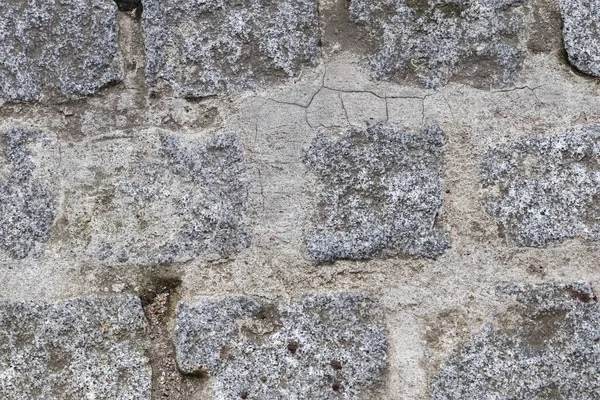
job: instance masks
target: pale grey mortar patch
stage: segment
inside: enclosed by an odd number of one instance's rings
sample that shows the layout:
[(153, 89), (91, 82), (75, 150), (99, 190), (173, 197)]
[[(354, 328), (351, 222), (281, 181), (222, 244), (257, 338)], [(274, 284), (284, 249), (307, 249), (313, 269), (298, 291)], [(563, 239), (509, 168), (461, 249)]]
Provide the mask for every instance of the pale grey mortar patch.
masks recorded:
[(204, 300), (192, 305), (183, 303), (178, 306), (174, 340), (179, 368), (185, 373), (211, 376), (214, 383), (215, 399), (328, 399), (341, 398), (355, 399), (373, 392), (381, 381), (386, 366), (387, 340), (381, 312), (376, 299), (360, 294), (338, 293), (334, 294), (305, 294), (298, 303), (276, 305), (248, 297), (228, 297), (221, 300)]
[(202, 97), (229, 91), (235, 91), (253, 87), (256, 82), (267, 77), (296, 75), (303, 64), (315, 64), (318, 53), (318, 34), (317, 5), (315, 0), (238, 0), (234, 1), (208, 0), (199, 3), (191, 0), (144, 0), (143, 23), (147, 63), (146, 74), (148, 82), (153, 85), (164, 79), (183, 97)]
[(552, 283), (526, 288), (511, 286), (501, 288), (501, 292), (516, 296), (518, 306), (511, 309), (508, 321), (500, 322), (499, 326), (488, 325), (468, 342), (461, 346), (433, 380), (430, 396), (432, 400), (476, 399), (595, 399), (600, 397), (600, 347), (600, 307), (590, 285), (585, 283), (561, 284)]
[(305, 163), (317, 179), (317, 196), (319, 211), (315, 228), (308, 240), (306, 255), (309, 260), (326, 261), (340, 259), (367, 259), (377, 256), (386, 257), (401, 255), (436, 257), (445, 252), (450, 246), (449, 234), (435, 226), (437, 216), (442, 206), (444, 169), (443, 132), (438, 126), (430, 126), (423, 135), (401, 132), (382, 125), (376, 125), (365, 130), (354, 128), (346, 135), (338, 139), (331, 138), (321, 133), (313, 141), (305, 157)]
[(501, 234), (509, 237), (519, 246), (542, 247), (552, 243), (559, 243), (569, 238), (580, 237), (596, 240), (600, 237), (600, 126), (589, 126), (573, 129), (561, 134), (546, 138), (526, 136), (511, 144), (499, 146), (486, 152), (482, 164), (483, 183), (488, 192), (484, 199), (485, 209), (498, 223)]
[(57, 303), (20, 301), (10, 302), (0, 302), (0, 398), (18, 400), (43, 399), (150, 400), (151, 372), (149, 364), (137, 342), (143, 338), (146, 322), (139, 299), (131, 294), (126, 296), (79, 298)]
[(476, 86), (507, 85), (513, 82), (523, 57), (518, 44), (518, 35), (522, 29), (522, 19), (516, 8), (525, 2), (518, 0), (352, 0), (350, 4), (350, 20), (366, 27), (368, 32), (378, 40), (376, 50), (366, 58), (375, 79), (389, 79), (395, 76), (404, 77), (412, 73), (428, 87), (434, 88), (445, 85), (453, 76), (462, 74)]
[(596, 0), (560, 0), (559, 2), (563, 21), (563, 38), (569, 61), (574, 66), (581, 72), (598, 77), (600, 77), (600, 3)]
[(104, 86), (121, 80), (122, 75), (119, 63), (116, 14), (117, 6), (113, 0), (68, 0), (58, 1), (52, 0), (18, 1), (7, 0), (0, 2), (0, 96), (11, 101), (30, 101), (39, 100), (41, 95), (60, 93), (68, 97), (86, 96), (94, 93)]
[(56, 203), (51, 188), (42, 181), (33, 176), (35, 166), (31, 159), (31, 155), (27, 147), (31, 141), (45, 141), (43, 133), (18, 126), (14, 126), (3, 131), (1, 141), (5, 157), (11, 166), (10, 172), (6, 180), (0, 180), (0, 248), (8, 252), (11, 257), (17, 259), (25, 258), (30, 252), (35, 244), (45, 242), (49, 235), (56, 213)]

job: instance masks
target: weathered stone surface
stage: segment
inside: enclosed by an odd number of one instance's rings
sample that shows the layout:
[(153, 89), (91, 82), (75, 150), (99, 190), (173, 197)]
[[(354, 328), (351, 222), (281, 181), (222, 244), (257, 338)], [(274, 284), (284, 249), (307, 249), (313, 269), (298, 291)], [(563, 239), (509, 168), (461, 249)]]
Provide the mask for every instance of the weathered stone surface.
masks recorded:
[(46, 241), (53, 223), (56, 211), (56, 204), (55, 197), (51, 188), (45, 181), (34, 177), (36, 166), (31, 159), (31, 154), (27, 147), (32, 142), (38, 142), (44, 145), (48, 144), (48, 140), (43, 133), (18, 126), (14, 126), (2, 131), (1, 143), (4, 157), (9, 165), (6, 179), (0, 179), (0, 248), (6, 251), (12, 258), (21, 259), (28, 255), (36, 243), (42, 243)]
[(432, 257), (442, 254), (450, 245), (448, 234), (435, 226), (436, 217), (442, 205), (442, 184), (444, 172), (443, 131), (437, 126), (429, 127), (423, 135), (399, 132), (382, 125), (376, 125), (365, 130), (353, 129), (343, 137), (336, 140), (321, 133), (314, 139), (305, 158), (308, 168), (317, 176), (319, 210), (315, 230), (309, 238), (306, 255), (310, 260), (325, 261), (339, 259), (366, 259), (376, 256), (391, 256), (399, 254)]
[(582, 72), (598, 77), (600, 77), (600, 3), (595, 0), (559, 0), (563, 23), (563, 36), (565, 46), (570, 63)]
[(186, 97), (202, 97), (226, 91), (234, 91), (252, 87), (258, 80), (273, 76), (292, 76), (298, 73), (302, 64), (316, 63), (318, 36), (317, 5), (315, 0), (238, 0), (234, 1), (212, 0), (199, 2), (191, 0), (144, 0), (143, 22), (147, 63), (146, 72), (148, 82), (155, 85), (159, 79), (170, 83), (180, 95)]
[(272, 305), (259, 300), (246, 297), (229, 297), (222, 300), (205, 300), (194, 305), (182, 304), (178, 307), (174, 341), (176, 348), (178, 365), (185, 374), (207, 374), (214, 378), (215, 399), (249, 398), (282, 399), (326, 399), (342, 397), (354, 399), (363, 394), (371, 393), (379, 383), (386, 365), (387, 340), (377, 302), (372, 298), (358, 294), (339, 293), (335, 294), (305, 294), (299, 303)]
[(85, 96), (93, 93), (105, 86), (121, 79), (121, 70), (119, 64), (116, 16), (117, 8), (114, 0), (63, 0), (11, 1), (0, 1), (0, 97), (13, 101), (37, 101), (41, 95), (61, 93), (69, 97)]
[(584, 283), (568, 284), (545, 284), (533, 288), (505, 287), (503, 292), (515, 295), (519, 305), (510, 311), (506, 318), (497, 326), (488, 325), (458, 350), (433, 381), (431, 389), (431, 399), (447, 400), (452, 399), (596, 399), (600, 394), (600, 350), (598, 346), (600, 339), (600, 308), (591, 287)]
[(498, 221), (500, 233), (513, 239), (517, 245), (541, 247), (554, 242), (561, 242), (568, 238), (579, 237), (590, 239), (600, 239), (600, 205), (598, 201), (600, 193), (600, 126), (590, 126), (570, 130), (562, 134), (547, 138), (535, 137), (525, 137), (513, 143), (490, 150), (484, 155), (482, 166), (484, 186), (489, 192), (485, 199), (485, 210)]
[(518, 44), (518, 35), (522, 28), (522, 19), (518, 6), (522, 4), (522, 0), (470, 0), (466, 1), (444, 0), (351, 0), (350, 5), (350, 17), (352, 21), (367, 27), (368, 32), (377, 38), (376, 50), (368, 56), (368, 64), (374, 77), (378, 79), (404, 78), (412, 73), (429, 88), (443, 86), (454, 76), (462, 77), (478, 87), (485, 87), (511, 84), (523, 58)]
[[(143, 132), (137, 137), (117, 137), (109, 140), (93, 141), (81, 148), (73, 148), (68, 156), (72, 162), (65, 174), (74, 177), (74, 182), (70, 183), (65, 224), (68, 236), (67, 243), (76, 242), (93, 258), (104, 262), (152, 264), (186, 261), (200, 255), (227, 256), (249, 245), (250, 234), (244, 220), (248, 202), (249, 182), (246, 177), (246, 166), (240, 137), (233, 133), (222, 133), (208, 139), (182, 139), (171, 132), (151, 129)], [(82, 154), (87, 155), (84, 159), (76, 158)]]
[(135, 342), (142, 337), (146, 322), (139, 299), (134, 296), (119, 296), (112, 298), (105, 297), (80, 298), (58, 303), (36, 302), (0, 302), (0, 397), (7, 399), (107, 399), (150, 400), (151, 370), (143, 351)]

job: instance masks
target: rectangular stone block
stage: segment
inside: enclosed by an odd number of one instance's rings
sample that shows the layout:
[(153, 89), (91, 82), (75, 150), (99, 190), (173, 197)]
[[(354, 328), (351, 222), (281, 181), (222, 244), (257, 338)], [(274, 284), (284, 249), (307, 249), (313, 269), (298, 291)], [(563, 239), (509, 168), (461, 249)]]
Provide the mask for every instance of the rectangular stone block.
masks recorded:
[(568, 56), (569, 62), (580, 71), (593, 76), (600, 77), (600, 3), (596, 0), (559, 0), (563, 24), (563, 36), (565, 48)]
[(321, 133), (314, 139), (305, 158), (306, 166), (316, 175), (318, 208), (314, 229), (308, 238), (306, 255), (309, 260), (328, 261), (338, 259), (364, 259), (402, 255), (437, 257), (450, 247), (449, 234), (436, 226), (436, 217), (442, 206), (444, 166), (443, 133), (439, 127), (431, 126), (422, 134), (400, 132), (382, 125), (376, 125), (365, 130), (353, 129), (341, 138), (332, 138)]
[(523, 49), (517, 44), (523, 29), (523, 18), (518, 8), (525, 2), (518, 0), (477, 0), (467, 1), (445, 0), (433, 1), (417, 0), (350, 0), (350, 20), (357, 24), (355, 29), (363, 29), (366, 35), (375, 38), (375, 44), (365, 60), (375, 79), (393, 79), (403, 82), (406, 77), (415, 78), (427, 87), (434, 88), (442, 86), (452, 80), (459, 80), (478, 87), (486, 88), (511, 84), (514, 80), (523, 58)]
[(140, 301), (136, 296), (125, 295), (114, 297), (100, 297), (80, 298), (54, 303), (39, 301), (0, 301), (0, 397), (4, 399), (23, 400), (39, 399), (150, 400), (151, 390), (151, 368), (139, 341), (143, 338), (146, 322)]
[(81, 143), (65, 152), (64, 172), (66, 193), (65, 213), (59, 224), (62, 244), (78, 249), (86, 260), (108, 264), (125, 263), (148, 265), (188, 261), (198, 256), (217, 257), (232, 255), (250, 245), (250, 232), (245, 222), (248, 199), (249, 183), (241, 138), (235, 133), (227, 132), (204, 138), (179, 136), (169, 131), (150, 129), (128, 136), (114, 135), (110, 137)]
[(488, 324), (468, 341), (459, 347), (431, 383), (430, 400), (492, 399), (593, 399), (598, 398), (600, 362), (600, 308), (590, 284), (578, 282), (570, 284), (548, 283), (532, 287), (507, 286), (498, 289), (501, 293), (515, 296), (517, 301), (495, 324)]
[(174, 339), (178, 366), (184, 373), (211, 377), (215, 398), (314, 399), (356, 398), (370, 395), (375, 397), (386, 365), (387, 339), (378, 303), (372, 298), (361, 294), (338, 293), (334, 294), (305, 294), (298, 303), (274, 304), (248, 297), (229, 297), (222, 299), (206, 299), (194, 304), (183, 303), (178, 306)]
[(182, 97), (202, 97), (228, 91), (235, 91), (253, 87), (257, 82), (279, 76), (283, 77), (296, 75), (303, 64), (314, 64), (317, 59), (317, 47), (319, 32), (317, 16), (317, 4), (315, 0), (237, 0), (233, 1), (211, 0), (199, 2), (191, 0), (144, 0), (143, 24), (146, 55), (146, 74), (148, 82), (153, 85), (165, 80)]
[(0, 132), (0, 147), (4, 160), (0, 163), (6, 166), (0, 175), (0, 246), (12, 259), (22, 259), (33, 253), (39, 254), (43, 249), (43, 243), (47, 241), (57, 213), (57, 195), (55, 174), (59, 163), (59, 149), (55, 139), (42, 131), (13, 125)]
[(560, 243), (567, 239), (578, 237), (595, 240), (600, 239), (600, 144), (600, 128), (596, 126), (571, 129), (563, 133), (548, 137), (538, 137), (526, 136), (512, 143), (491, 149), (484, 155), (482, 166), (484, 188), (486, 192), (484, 202), (487, 213), (495, 219), (498, 225), (499, 233), (521, 246), (543, 247), (553, 243)]
[(122, 76), (118, 46), (116, 13), (118, 8), (113, 0), (51, 0), (21, 1), (5, 0), (0, 3), (0, 97), (10, 101), (32, 101), (55, 95), (74, 97), (90, 95), (107, 85), (121, 80)]

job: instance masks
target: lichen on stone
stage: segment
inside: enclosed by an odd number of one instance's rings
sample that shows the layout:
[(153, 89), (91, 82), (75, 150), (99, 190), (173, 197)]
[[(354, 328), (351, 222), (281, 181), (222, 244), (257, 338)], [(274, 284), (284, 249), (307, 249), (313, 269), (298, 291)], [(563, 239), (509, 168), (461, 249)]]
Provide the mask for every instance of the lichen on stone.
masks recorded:
[(17, 259), (25, 258), (37, 243), (42, 243), (47, 240), (55, 217), (56, 207), (54, 195), (47, 183), (34, 177), (35, 165), (31, 159), (31, 154), (27, 147), (32, 141), (39, 141), (43, 143), (46, 139), (43, 133), (18, 126), (13, 126), (3, 131), (1, 141), (5, 157), (10, 165), (10, 171), (6, 179), (0, 179), (0, 248), (8, 252), (11, 257)]
[(387, 340), (378, 303), (371, 297), (359, 294), (338, 293), (334, 294), (305, 294), (298, 303), (273, 304), (247, 297), (229, 297), (217, 300), (209, 299), (193, 304), (182, 303), (178, 306), (174, 340), (178, 366), (185, 373), (212, 377), (215, 399), (249, 398), (282, 399), (332, 399), (341, 397), (355, 399), (368, 394), (374, 395), (386, 366)]
[(596, 0), (559, 0), (563, 24), (563, 35), (565, 47), (569, 62), (581, 72), (600, 78), (600, 3)]
[(518, 36), (522, 29), (522, 17), (518, 10), (523, 0), (351, 0), (350, 5), (350, 19), (363, 27), (377, 40), (376, 49), (367, 58), (367, 63), (375, 79), (389, 79), (414, 74), (426, 87), (435, 88), (445, 85), (454, 75), (461, 76), (477, 87), (504, 86), (513, 82), (523, 57), (518, 42)]
[(506, 286), (499, 289), (500, 293), (516, 296), (517, 305), (509, 310), (510, 315), (496, 325), (488, 325), (468, 342), (460, 347), (432, 381), (430, 396), (431, 400), (478, 399), (594, 399), (600, 395), (600, 350), (598, 346), (600, 339), (600, 307), (590, 285), (585, 283), (548, 283), (533, 287)]
[(151, 382), (151, 368), (140, 344), (147, 326), (140, 301), (136, 296), (78, 298), (58, 303), (21, 301), (0, 301), (0, 398), (19, 400), (42, 399), (150, 400)]
[(538, 137), (526, 136), (513, 143), (496, 147), (486, 152), (482, 164), (483, 185), (487, 192), (484, 199), (485, 209), (497, 222), (501, 234), (513, 240), (519, 246), (542, 247), (552, 243), (558, 243), (570, 238), (579, 237), (595, 240), (600, 239), (600, 205), (598, 201), (600, 194), (600, 129), (597, 125), (571, 129), (561, 134), (549, 137)]
[(121, 80), (122, 73), (119, 61), (116, 12), (117, 6), (113, 0), (39, 0), (35, 1), (0, 1), (0, 96), (11, 101), (34, 101), (46, 94), (59, 94), (69, 97), (76, 97), (90, 95), (107, 85)]
[(168, 81), (182, 97), (200, 97), (250, 88), (259, 80), (272, 76), (292, 76), (297, 74), (303, 64), (314, 64), (317, 59), (318, 28), (316, 0), (240, 0), (234, 1), (210, 0), (199, 3), (191, 0), (144, 0), (143, 22), (147, 63), (146, 74), (148, 82), (154, 85), (160, 80)]
[(438, 126), (429, 126), (424, 134), (400, 132), (382, 125), (377, 125), (364, 130), (354, 128), (341, 138), (331, 138), (322, 132), (314, 139), (305, 157), (305, 163), (317, 179), (317, 197), (319, 212), (316, 218), (315, 228), (308, 238), (306, 257), (316, 261), (328, 261), (338, 259), (367, 259), (378, 256), (383, 257), (401, 255), (437, 257), (450, 247), (449, 234), (436, 226), (436, 218), (442, 206), (444, 169), (443, 132)]

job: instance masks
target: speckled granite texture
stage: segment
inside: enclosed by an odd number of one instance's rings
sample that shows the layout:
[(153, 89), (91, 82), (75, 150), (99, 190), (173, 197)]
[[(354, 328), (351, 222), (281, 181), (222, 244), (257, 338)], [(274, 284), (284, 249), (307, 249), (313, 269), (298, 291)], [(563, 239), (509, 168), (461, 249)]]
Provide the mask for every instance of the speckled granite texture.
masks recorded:
[(0, 97), (13, 101), (34, 101), (43, 97), (60, 95), (71, 98), (89, 95), (108, 85), (120, 81), (122, 77), (118, 47), (117, 26), (117, 6), (113, 0), (37, 0), (35, 1), (4, 1), (0, 3)]
[(139, 299), (133, 296), (79, 298), (57, 303), (41, 302), (0, 302), (0, 397), (7, 399), (66, 399), (70, 398), (91, 399), (111, 399), (150, 400), (151, 374), (150, 365), (141, 348), (136, 342), (143, 338), (146, 322)]
[(246, 297), (229, 297), (222, 300), (209, 300), (191, 304), (183, 304), (178, 308), (174, 338), (179, 368), (185, 373), (211, 376), (215, 381), (215, 399), (247, 398), (294, 399), (332, 399), (340, 397), (355, 398), (360, 392), (375, 388), (381, 381), (386, 364), (387, 340), (381, 312), (375, 300), (360, 294), (305, 294), (299, 303), (285, 304), (272, 304)]

